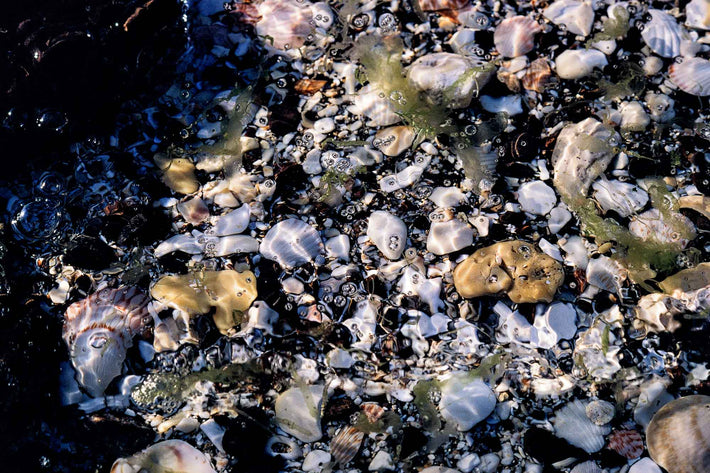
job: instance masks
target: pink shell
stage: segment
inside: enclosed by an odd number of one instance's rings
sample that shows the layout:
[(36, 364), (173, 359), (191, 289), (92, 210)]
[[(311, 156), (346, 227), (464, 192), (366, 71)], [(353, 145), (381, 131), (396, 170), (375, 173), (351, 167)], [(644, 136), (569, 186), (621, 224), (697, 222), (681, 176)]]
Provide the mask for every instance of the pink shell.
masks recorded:
[(534, 19), (526, 16), (515, 16), (504, 20), (496, 27), (494, 35), (494, 41), (497, 51), (504, 57), (516, 57), (529, 53), (534, 47), (534, 36), (543, 29)]
[(430, 11), (453, 10), (457, 10), (465, 7), (470, 4), (470, 0), (419, 0), (419, 6), (422, 11)]
[(710, 95), (710, 61), (696, 57), (684, 59), (680, 64), (674, 64), (670, 66), (669, 71), (671, 81), (686, 93), (698, 96), (706, 96)]
[(331, 442), (330, 447), (330, 451), (332, 456), (340, 465), (344, 465), (351, 461), (357, 455), (364, 437), (364, 433), (352, 427), (343, 427), (336, 435)]
[(385, 411), (385, 409), (377, 404), (373, 403), (365, 403), (360, 407), (370, 423), (374, 423), (378, 421), (383, 415)]
[(608, 447), (628, 459), (633, 459), (638, 458), (644, 453), (644, 444), (643, 439), (640, 433), (634, 430), (620, 430), (612, 433), (608, 438), (609, 442)]
[(135, 287), (114, 289), (103, 289), (84, 299), (69, 306), (65, 314), (65, 320), (63, 328), (63, 337), (67, 345), (71, 346), (78, 335), (85, 331), (101, 327), (112, 331), (121, 332), (122, 336), (130, 338), (139, 333), (144, 324), (144, 317), (148, 316), (147, 306), (149, 299), (145, 294)]

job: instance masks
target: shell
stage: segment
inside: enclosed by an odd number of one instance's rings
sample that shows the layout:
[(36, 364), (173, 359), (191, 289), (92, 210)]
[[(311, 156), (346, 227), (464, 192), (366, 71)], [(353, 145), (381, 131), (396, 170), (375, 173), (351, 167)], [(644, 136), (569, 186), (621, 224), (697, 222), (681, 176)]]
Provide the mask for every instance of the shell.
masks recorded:
[(603, 290), (613, 293), (618, 293), (627, 276), (626, 270), (617, 262), (605, 256), (601, 256), (598, 258), (590, 260), (586, 270), (586, 277), (588, 283)]
[(208, 458), (201, 452), (183, 440), (166, 440), (155, 444), (130, 457), (116, 460), (111, 468), (110, 473), (137, 473), (145, 471), (152, 472), (158, 472), (169, 471), (173, 473), (216, 473), (210, 464)]
[(549, 61), (545, 58), (539, 58), (531, 62), (521, 81), (524, 89), (541, 93), (546, 90), (547, 86), (555, 80)]
[(710, 30), (710, 1), (706, 0), (693, 0), (687, 4), (685, 9), (686, 17), (686, 26), (697, 29)]
[(615, 406), (611, 402), (600, 400), (594, 400), (587, 405), (585, 411), (588, 418), (596, 425), (602, 426), (610, 422), (614, 418), (615, 412)]
[(148, 297), (137, 288), (126, 287), (115, 289), (103, 289), (83, 300), (73, 304), (66, 310), (62, 336), (69, 349), (71, 360), (77, 372), (77, 381), (94, 397), (101, 396), (111, 381), (120, 374), (127, 349), (132, 346), (132, 338), (141, 332), (150, 319), (147, 309)]
[(470, 56), (477, 58), (484, 55), (484, 51), (475, 41), (476, 30), (469, 28), (462, 28), (453, 34), (449, 42), (453, 51), (458, 54), (466, 56)]
[(523, 211), (537, 215), (543, 216), (548, 214), (555, 206), (557, 202), (557, 198), (554, 190), (542, 181), (530, 181), (523, 184), (518, 188), (518, 200)]
[(710, 396), (692, 395), (672, 401), (660, 409), (653, 417), (646, 431), (646, 438), (650, 456), (658, 465), (666, 469), (670, 473), (705, 473), (710, 471)]
[(571, 473), (602, 473), (602, 469), (594, 461), (591, 460), (584, 462), (577, 465), (569, 472)]
[(572, 340), (577, 330), (576, 320), (578, 316), (573, 305), (564, 303), (552, 303), (544, 313), (536, 316), (533, 325), (534, 329), (531, 334), (531, 343), (540, 348), (548, 349), (552, 348), (561, 340)]
[(688, 39), (688, 35), (677, 22), (674, 17), (663, 11), (650, 8), (648, 12), (651, 16), (651, 20), (645, 25), (641, 34), (643, 39), (646, 44), (654, 53), (667, 58), (673, 58), (681, 54), (681, 41)]
[(695, 227), (691, 221), (683, 215), (677, 212), (672, 212), (672, 218), (667, 218), (661, 213), (659, 209), (653, 208), (633, 218), (629, 226), (629, 230), (635, 235), (645, 240), (654, 240), (663, 244), (675, 244), (685, 248), (689, 241), (695, 237), (696, 233)]
[(373, 141), (373, 146), (381, 151), (384, 155), (393, 157), (398, 156), (410, 148), (414, 141), (416, 134), (413, 128), (408, 126), (394, 126), (382, 129), (377, 132)]
[(418, 4), (420, 9), (425, 12), (430, 11), (453, 10), (457, 10), (465, 7), (470, 4), (470, 0), (418, 0)]
[(573, 50), (566, 50), (559, 55), (555, 60), (557, 75), (563, 79), (580, 79), (591, 74), (595, 68), (601, 69), (608, 64), (606, 56), (604, 53), (596, 49), (577, 49)]
[(647, 457), (645, 457), (636, 462), (629, 468), (628, 473), (662, 473), (660, 468), (654, 461)]
[(621, 141), (619, 135), (593, 118), (588, 118), (578, 123), (565, 126), (558, 136), (552, 156), (552, 164), (554, 168), (554, 177), (553, 182), (557, 190), (564, 197), (572, 199), (579, 196), (586, 196), (591, 183), (604, 171), (614, 156), (612, 143)]
[(383, 211), (375, 211), (369, 216), (367, 231), (367, 235), (377, 248), (382, 252), (385, 257), (391, 260), (395, 260), (400, 258), (407, 242), (407, 228), (403, 221), (390, 213)]
[(342, 465), (344, 465), (354, 459), (358, 452), (364, 438), (364, 432), (358, 430), (353, 427), (348, 426), (341, 429), (339, 431), (332, 440), (330, 444), (330, 451), (335, 461)]
[(266, 258), (277, 262), (285, 269), (293, 268), (313, 261), (324, 252), (324, 246), (318, 231), (314, 227), (299, 219), (291, 218), (282, 221), (273, 226), (267, 233), (260, 246), (260, 253)]
[(239, 234), (246, 230), (249, 224), (251, 215), (249, 205), (244, 204), (237, 209), (233, 210), (228, 213), (217, 218), (214, 223), (213, 230), (214, 235), (219, 236), (223, 236)]
[(352, 110), (354, 114), (363, 116), (369, 119), (368, 124), (372, 126), (385, 126), (392, 125), (401, 121), (401, 117), (397, 113), (397, 109), (393, 101), (385, 96), (380, 96), (381, 92), (376, 89), (372, 85), (368, 84), (359, 91), (353, 98), (353, 106)]
[(602, 449), (604, 445), (604, 437), (609, 433), (610, 429), (608, 426), (599, 426), (594, 424), (586, 415), (586, 404), (578, 400), (569, 403), (556, 412), (555, 418), (553, 422), (557, 436), (566, 440), (573, 445), (583, 449), (588, 453), (596, 452)]
[(321, 422), (321, 412), (323, 405), (324, 385), (298, 385), (279, 394), (275, 401), (274, 408), (275, 421), (280, 429), (303, 442), (316, 442), (322, 437)]
[(453, 372), (444, 376), (440, 381), (441, 398), (439, 404), (439, 409), (443, 418), (456, 425), (458, 431), (467, 431), (484, 420), (494, 411), (496, 404), (496, 397), (492, 390), (483, 380), (471, 377), (467, 372)]
[(704, 96), (710, 95), (710, 60), (694, 57), (685, 59), (679, 64), (674, 64), (670, 66), (669, 73), (671, 81), (683, 91), (691, 95)]
[(590, 2), (586, 1), (570, 0), (557, 0), (549, 6), (543, 11), (543, 16), (557, 25), (564, 25), (568, 31), (577, 35), (587, 36), (591, 33), (594, 20), (594, 11)]
[(172, 158), (160, 153), (154, 156), (154, 161), (160, 170), (164, 184), (176, 193), (185, 194), (191, 194), (197, 191), (199, 187), (199, 182), (195, 176), (195, 166), (189, 159), (183, 158)]
[(373, 423), (377, 422), (383, 416), (385, 412), (384, 408), (375, 403), (363, 403), (361, 406), (361, 410), (365, 415), (369, 423)]
[(178, 204), (177, 208), (182, 217), (189, 223), (194, 225), (198, 225), (205, 221), (210, 215), (209, 209), (202, 199), (198, 197), (193, 197)]
[(312, 3), (307, 0), (266, 0), (258, 5), (258, 13), (261, 17), (256, 26), (257, 35), (273, 37), (273, 43), (265, 41), (265, 44), (281, 50), (300, 48), (305, 42), (306, 38), (314, 28), (309, 24), (313, 19)]
[(634, 430), (620, 430), (612, 433), (608, 439), (608, 447), (628, 459), (635, 459), (640, 457), (644, 451), (644, 444), (643, 439), (640, 433)]
[(537, 33), (542, 31), (542, 27), (532, 18), (525, 16), (515, 16), (504, 20), (496, 27), (494, 34), (494, 39), (495, 47), (502, 56), (507, 57), (516, 57), (524, 55), (533, 50), (534, 46), (534, 38)]

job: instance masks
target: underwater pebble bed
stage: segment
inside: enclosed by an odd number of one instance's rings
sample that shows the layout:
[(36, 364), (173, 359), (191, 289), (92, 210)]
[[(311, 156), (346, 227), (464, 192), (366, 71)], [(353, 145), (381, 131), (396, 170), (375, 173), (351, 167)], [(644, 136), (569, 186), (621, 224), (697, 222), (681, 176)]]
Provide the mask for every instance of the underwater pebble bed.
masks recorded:
[[(113, 134), (74, 143), (63, 159), (0, 189), (7, 208), (4, 232), (12, 249), (32, 261), (36, 301), (62, 331), (54, 342), (61, 361), (55, 393), (64, 416), (138, 432), (132, 442), (111, 441), (115, 457), (87, 457), (61, 434), (29, 471), (174, 472), (419, 471), (425, 473), (604, 473), (697, 473), (710, 471), (709, 323), (710, 135), (710, 2), (556, 0), (539, 2), (444, 0), (362, 1), (257, 0), (250, 3), (195, 0), (184, 3), (187, 46), (175, 69), (177, 78), (156, 101), (126, 104)], [(13, 268), (3, 264), (3, 286), (13, 287)]]

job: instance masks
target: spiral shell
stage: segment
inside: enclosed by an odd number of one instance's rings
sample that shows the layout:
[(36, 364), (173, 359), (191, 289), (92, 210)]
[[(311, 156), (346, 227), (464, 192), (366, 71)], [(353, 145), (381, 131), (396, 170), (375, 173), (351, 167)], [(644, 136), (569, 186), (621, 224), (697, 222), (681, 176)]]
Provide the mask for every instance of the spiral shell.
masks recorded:
[(494, 35), (494, 41), (496, 48), (501, 55), (505, 57), (516, 57), (524, 55), (533, 50), (534, 46), (534, 36), (543, 29), (534, 19), (524, 16), (515, 16), (506, 19), (501, 22), (496, 29)]
[(638, 458), (643, 454), (644, 448), (644, 444), (643, 439), (640, 433), (634, 430), (620, 430), (612, 433), (608, 439), (608, 447), (628, 459), (633, 459)]
[(695, 57), (688, 58), (679, 64), (674, 64), (670, 66), (669, 73), (671, 81), (683, 91), (689, 94), (699, 96), (706, 96), (710, 95), (710, 60)]
[(111, 381), (121, 373), (121, 369), (127, 350), (132, 344), (133, 337), (139, 333), (150, 320), (146, 307), (149, 300), (139, 289), (132, 287), (114, 289), (103, 289), (83, 300), (73, 304), (66, 310), (63, 331), (63, 338), (69, 348), (72, 363), (77, 371), (77, 381), (94, 397), (101, 396)]
[(352, 427), (343, 427), (336, 435), (331, 442), (330, 447), (331, 454), (336, 461), (342, 465), (344, 465), (354, 459), (358, 452), (364, 438), (364, 433)]

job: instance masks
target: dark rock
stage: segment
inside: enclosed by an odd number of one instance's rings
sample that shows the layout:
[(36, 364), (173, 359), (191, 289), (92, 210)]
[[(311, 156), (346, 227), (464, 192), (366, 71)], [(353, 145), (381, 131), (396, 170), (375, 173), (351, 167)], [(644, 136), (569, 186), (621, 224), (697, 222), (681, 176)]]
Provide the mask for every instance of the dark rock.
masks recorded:
[(524, 435), (524, 449), (526, 453), (539, 462), (548, 465), (570, 458), (582, 459), (588, 456), (584, 451), (571, 445), (563, 439), (557, 437), (550, 431), (538, 427), (534, 427), (527, 430)]
[(101, 240), (97, 238), (83, 235), (77, 235), (68, 245), (64, 259), (64, 263), (83, 269), (99, 270), (107, 268), (113, 263), (117, 261), (117, 257), (113, 249)]

